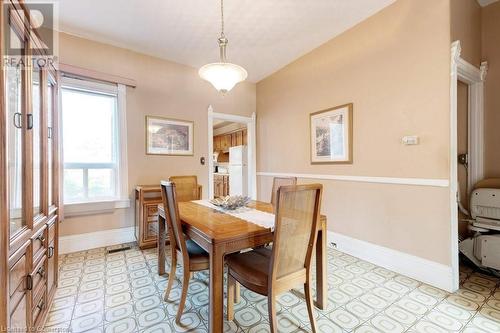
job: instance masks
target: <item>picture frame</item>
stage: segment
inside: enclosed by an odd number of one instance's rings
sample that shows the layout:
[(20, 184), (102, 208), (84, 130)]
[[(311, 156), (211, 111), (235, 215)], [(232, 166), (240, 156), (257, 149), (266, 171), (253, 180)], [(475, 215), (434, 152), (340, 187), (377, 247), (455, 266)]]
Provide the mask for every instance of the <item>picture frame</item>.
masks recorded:
[(192, 121), (183, 120), (153, 116), (146, 116), (146, 155), (153, 155), (186, 156), (194, 156), (194, 122)]
[(310, 136), (311, 164), (353, 164), (353, 103), (350, 103), (319, 111), (310, 114)]

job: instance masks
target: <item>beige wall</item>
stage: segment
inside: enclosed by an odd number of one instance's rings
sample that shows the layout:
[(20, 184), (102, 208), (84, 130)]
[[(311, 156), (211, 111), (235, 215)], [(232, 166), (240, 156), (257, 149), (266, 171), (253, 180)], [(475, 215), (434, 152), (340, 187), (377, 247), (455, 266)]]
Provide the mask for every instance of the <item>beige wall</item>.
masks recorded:
[(500, 1), (482, 9), (482, 55), (484, 60), (488, 61), (489, 67), (485, 87), (485, 114), (484, 118), (485, 126), (485, 177), (500, 177), (500, 150), (498, 146), (500, 142)]
[[(129, 189), (131, 199), (136, 184), (154, 184), (175, 174), (195, 174), (204, 186), (205, 195), (207, 190), (208, 172), (207, 165), (202, 166), (199, 161), (200, 157), (211, 157), (207, 150), (207, 106), (212, 103), (216, 112), (250, 115), (256, 110), (256, 92), (255, 84), (249, 83), (240, 84), (225, 96), (219, 95), (210, 84), (200, 79), (196, 69), (123, 49), (64, 34), (60, 34), (60, 62), (135, 79), (137, 83), (137, 88), (127, 88), (127, 117)], [(194, 157), (145, 156), (145, 115), (154, 115), (195, 121), (194, 146)], [(130, 209), (118, 209), (114, 213), (65, 219), (61, 226), (61, 235), (65, 235), (90, 232), (132, 226), (133, 222), (134, 203), (132, 200)]]
[(452, 41), (459, 40), (461, 41), (462, 51), (462, 58), (474, 65), (479, 67), (481, 60), (481, 7), (476, 0), (451, 0), (451, 33)]
[[(400, 0), (379, 13), (299, 59), (257, 84), (258, 144), (258, 171), (342, 175), (424, 178), (449, 179), (449, 131), (450, 5), (448, 0)], [(447, 265), (451, 263), (450, 256), (449, 191), (445, 188), (332, 181), (322, 181), (325, 186), (322, 211), (328, 216), (330, 230), (352, 237), (418, 256)], [(354, 103), (354, 163), (350, 165), (311, 165), (309, 155), (309, 113), (349, 102)], [(271, 177), (259, 177), (259, 198), (269, 198)], [(400, 141), (404, 135), (419, 135), (421, 143), (416, 146), (403, 146)]]

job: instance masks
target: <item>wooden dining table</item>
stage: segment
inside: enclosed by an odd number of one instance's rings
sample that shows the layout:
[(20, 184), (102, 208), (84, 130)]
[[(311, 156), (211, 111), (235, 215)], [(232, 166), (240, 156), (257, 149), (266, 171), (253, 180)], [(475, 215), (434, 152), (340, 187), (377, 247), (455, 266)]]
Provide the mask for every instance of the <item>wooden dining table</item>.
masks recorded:
[[(273, 232), (269, 229), (209, 207), (191, 201), (191, 202), (178, 202), (180, 219), (183, 223), (184, 233), (192, 240), (209, 253), (210, 262), (209, 277), (209, 332), (218, 333), (223, 332), (224, 276), (224, 259), (226, 255), (247, 249), (265, 245), (273, 242)], [(327, 248), (326, 244), (327, 228), (327, 221), (325, 216), (321, 215), (318, 225), (318, 235), (315, 250), (316, 274), (316, 306), (321, 309), (326, 309), (328, 297), (327, 274)], [(165, 211), (162, 205), (158, 205), (158, 274), (165, 275), (166, 225), (165, 220)], [(257, 201), (253, 201), (247, 206), (264, 212), (273, 213), (273, 208), (271, 204)], [(171, 255), (175, 255), (175, 250), (171, 250)]]

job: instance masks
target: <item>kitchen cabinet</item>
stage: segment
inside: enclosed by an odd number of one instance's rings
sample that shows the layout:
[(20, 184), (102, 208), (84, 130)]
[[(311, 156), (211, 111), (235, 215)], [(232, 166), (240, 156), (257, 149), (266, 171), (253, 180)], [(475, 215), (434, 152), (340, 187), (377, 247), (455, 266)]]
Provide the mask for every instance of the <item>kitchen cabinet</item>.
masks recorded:
[(215, 136), (213, 141), (213, 145), (214, 151), (218, 151), (222, 150), (221, 147), (221, 136)]
[(231, 135), (229, 134), (227, 134), (222, 136), (222, 150), (228, 150), (231, 146)]
[[(23, 17), (27, 11), (23, 2), (0, 0), (0, 36), (4, 36), (3, 28), (8, 27), (19, 39), (20, 44), (25, 50), (16, 62), (1, 62), (0, 67), (0, 90), (3, 95), (0, 101), (0, 233), (6, 236), (0, 238), (0, 331), (40, 331), (55, 293), (58, 276), (58, 258), (59, 191), (58, 114), (57, 106), (58, 94), (58, 74), (49, 61), (32, 61), (36, 58), (41, 60), (47, 55), (42, 50), (40, 37), (23, 25), (30, 21)], [(4, 53), (2, 40), (0, 50)]]
[(243, 145), (247, 145), (247, 132), (246, 127), (245, 129), (241, 129), (234, 132), (220, 135), (214, 136), (213, 141), (213, 145), (214, 151), (227, 151), (231, 147)]
[(215, 174), (214, 177), (214, 197), (218, 197), (227, 196), (229, 195), (229, 175), (225, 175)]
[(247, 142), (248, 135), (247, 134), (247, 129), (244, 129), (242, 132), (242, 145), (247, 145), (248, 140)]

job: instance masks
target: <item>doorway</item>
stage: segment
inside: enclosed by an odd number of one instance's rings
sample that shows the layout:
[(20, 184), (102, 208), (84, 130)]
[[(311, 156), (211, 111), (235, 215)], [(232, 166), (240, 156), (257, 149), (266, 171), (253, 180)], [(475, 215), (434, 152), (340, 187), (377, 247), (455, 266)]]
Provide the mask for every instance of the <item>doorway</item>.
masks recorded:
[(451, 47), (451, 78), (450, 95), (451, 101), (450, 118), (450, 200), (452, 281), (451, 280), (452, 291), (458, 290), (459, 284), (459, 235), (465, 235), (465, 228), (460, 221), (464, 219), (463, 216), (467, 214), (469, 195), (476, 183), (484, 178), (484, 133), (483, 129), (484, 97), (484, 82), (487, 70), (487, 63), (483, 62), (479, 69), (461, 58), (461, 48), (460, 41), (454, 41)]
[(458, 160), (457, 173), (458, 184), (457, 186), (458, 192), (457, 197), (459, 209), (458, 210), (458, 226), (459, 242), (469, 237), (468, 224), (468, 218), (470, 186), (468, 177), (470, 164), (469, 159), (469, 115), (470, 111), (469, 104), (469, 85), (459, 79), (457, 83), (457, 162)]
[[(257, 198), (256, 163), (256, 117), (254, 112), (251, 117), (248, 117), (214, 112), (213, 106), (208, 106), (208, 139), (207, 137), (209, 155), (208, 162), (208, 189), (209, 199), (213, 199), (216, 196), (220, 196), (232, 194), (238, 194), (248, 196), (254, 200)], [(231, 177), (231, 169), (233, 172), (233, 177)], [(228, 130), (224, 133), (224, 127)]]

